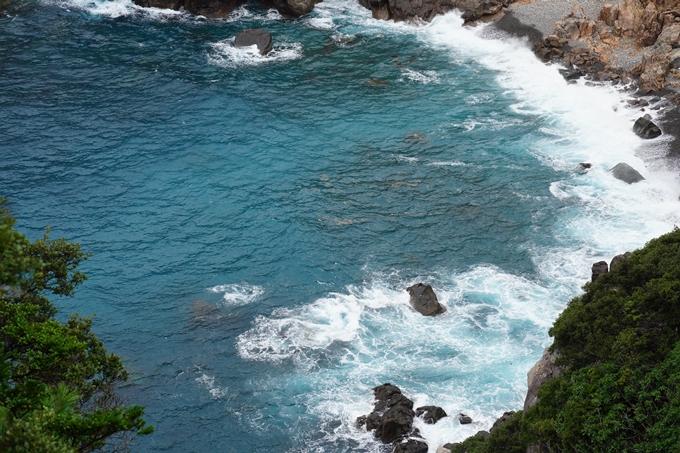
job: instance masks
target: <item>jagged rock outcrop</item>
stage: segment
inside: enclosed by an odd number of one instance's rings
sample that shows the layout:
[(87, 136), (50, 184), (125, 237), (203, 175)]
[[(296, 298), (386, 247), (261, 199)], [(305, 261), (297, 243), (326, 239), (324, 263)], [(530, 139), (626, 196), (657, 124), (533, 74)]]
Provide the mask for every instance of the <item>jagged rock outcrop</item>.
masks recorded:
[(632, 184), (641, 181), (645, 179), (640, 173), (629, 165), (625, 163), (619, 163), (611, 169), (611, 172), (614, 177), (627, 183)]
[(611, 271), (622, 262), (629, 258), (633, 254), (630, 252), (626, 252), (623, 254), (621, 254), (614, 256), (609, 267), (610, 271)]
[(426, 285), (421, 282), (406, 289), (410, 295), (409, 303), (418, 312), (426, 316), (435, 316), (445, 312), (446, 308), (440, 304), (435, 293), (430, 285)]
[(413, 428), (413, 421), (415, 414), (413, 410), (413, 402), (402, 394), (400, 388), (388, 383), (373, 388), (376, 401), (374, 409), (369, 415), (358, 418), (356, 423), (358, 427), (364, 426), (369, 431), (374, 431), (374, 436), (385, 443), (393, 443), (395, 452), (404, 453), (427, 453), (427, 444), (420, 437), (418, 430)]
[(662, 133), (660, 129), (656, 124), (651, 121), (651, 116), (647, 114), (642, 117), (638, 118), (634, 124), (633, 129), (634, 133), (642, 138), (649, 139), (655, 138), (661, 135)]
[(555, 365), (556, 354), (549, 351), (549, 348), (546, 348), (541, 358), (530, 370), (527, 375), (528, 389), (524, 404), (524, 411), (535, 405), (538, 400), (537, 392), (540, 387), (551, 378), (559, 376), (561, 373), (561, 368)]
[(475, 21), (483, 16), (495, 15), (511, 2), (506, 0), (393, 0), (359, 0), (359, 4), (372, 11), (373, 18), (384, 20), (391, 19), (397, 21), (414, 21), (418, 20), (431, 21), (436, 15), (445, 13), (455, 9), (459, 9), (465, 22)]
[(599, 276), (608, 272), (609, 271), (607, 263), (604, 261), (600, 261), (593, 264), (591, 270), (591, 282), (594, 282)]
[(574, 5), (569, 15), (562, 20), (555, 23), (554, 31), (553, 34), (559, 38), (575, 40), (583, 39), (591, 36), (595, 32), (596, 26), (595, 22), (586, 18), (586, 16), (582, 8), (578, 5)]
[(258, 50), (261, 55), (267, 55), (272, 49), (273, 43), (271, 34), (264, 30), (258, 29), (246, 29), (236, 35), (234, 42), (234, 46), (238, 48), (247, 47), (254, 45), (256, 45)]

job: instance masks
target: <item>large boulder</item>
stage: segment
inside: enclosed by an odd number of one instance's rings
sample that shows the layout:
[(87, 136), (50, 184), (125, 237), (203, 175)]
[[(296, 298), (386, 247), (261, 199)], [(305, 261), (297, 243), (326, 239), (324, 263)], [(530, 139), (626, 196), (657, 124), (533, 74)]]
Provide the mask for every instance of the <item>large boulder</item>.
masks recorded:
[(556, 22), (554, 28), (553, 35), (561, 39), (574, 40), (582, 39), (592, 35), (595, 31), (596, 27), (596, 23), (592, 20), (588, 20), (582, 8), (578, 5), (574, 5), (569, 15), (560, 21)]
[(667, 74), (670, 68), (670, 59), (669, 55), (673, 48), (666, 44), (652, 46), (644, 49), (642, 55), (642, 61), (631, 70), (631, 74), (638, 76), (638, 88), (641, 93), (648, 93), (657, 91), (665, 87)]
[(271, 34), (264, 30), (258, 29), (246, 29), (236, 35), (234, 42), (234, 46), (238, 48), (248, 47), (256, 45), (258, 50), (261, 55), (267, 55), (272, 49), (273, 43)]
[(673, 48), (680, 47), (680, 23), (675, 22), (664, 27), (661, 33), (656, 40), (656, 44), (665, 44)]
[(649, 46), (655, 43), (662, 30), (663, 24), (663, 20), (660, 15), (654, 2), (650, 1), (645, 8), (641, 20), (641, 26), (636, 39), (637, 44), (641, 46)]
[(632, 184), (641, 181), (645, 179), (639, 172), (627, 164), (623, 163), (619, 163), (614, 167), (611, 170), (612, 175), (616, 178), (621, 180), (629, 184)]
[(614, 35), (626, 38), (636, 38), (638, 35), (642, 26), (642, 18), (644, 13), (644, 9), (641, 3), (637, 0), (626, 0), (623, 4), (618, 5), (618, 12), (616, 20), (614, 22)]
[(261, 4), (265, 7), (272, 7), (278, 10), (280, 14), (286, 17), (298, 17), (310, 13), (313, 9), (316, 3), (320, 3), (320, 0), (261, 0)]
[(443, 408), (436, 406), (423, 406), (417, 408), (415, 413), (416, 417), (422, 417), (426, 424), (434, 424), (442, 418), (447, 417), (447, 415)]
[(418, 312), (426, 316), (434, 316), (445, 312), (446, 308), (439, 303), (436, 295), (430, 285), (426, 285), (421, 282), (406, 289), (410, 295), (409, 303)]
[(489, 433), (493, 432), (494, 430), (502, 425), (508, 421), (515, 413), (515, 411), (506, 411), (496, 420), (492, 426), (489, 431)]
[(538, 399), (537, 392), (540, 387), (551, 378), (559, 376), (561, 373), (561, 369), (555, 365), (556, 354), (551, 352), (546, 347), (541, 358), (530, 370), (527, 375), (528, 389), (524, 404), (524, 411), (525, 411), (537, 403)]
[(662, 133), (660, 129), (656, 124), (651, 121), (651, 117), (648, 113), (642, 117), (638, 118), (634, 124), (633, 129), (634, 133), (642, 138), (649, 139), (655, 138), (661, 135)]
[(609, 270), (606, 261), (600, 261), (593, 264), (591, 270), (591, 282), (595, 282), (598, 277), (603, 274), (608, 273)]
[(435, 0), (389, 0), (389, 10), (391, 14), (391, 18), (396, 21), (406, 21), (414, 19), (415, 17), (428, 21), (438, 14), (442, 13), (439, 3)]

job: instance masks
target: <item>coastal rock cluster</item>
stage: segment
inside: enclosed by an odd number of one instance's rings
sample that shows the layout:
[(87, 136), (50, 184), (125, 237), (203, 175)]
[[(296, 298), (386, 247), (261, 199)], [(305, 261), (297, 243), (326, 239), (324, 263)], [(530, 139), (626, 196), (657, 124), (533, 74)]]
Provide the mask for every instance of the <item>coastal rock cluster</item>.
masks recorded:
[[(680, 13), (678, 0), (671, 0), (664, 3), (654, 1), (626, 0), (617, 4), (604, 4), (597, 17), (587, 17), (581, 6), (575, 5), (566, 17), (555, 23), (553, 33), (534, 45), (535, 53), (545, 61), (553, 61), (565, 64), (570, 70), (571, 79), (587, 74), (595, 80), (608, 80), (616, 82), (626, 82), (637, 80), (639, 92), (643, 94), (655, 92), (664, 89), (680, 89)], [(667, 97), (677, 101), (676, 93), (665, 93)]]
[(415, 417), (422, 417), (425, 423), (433, 424), (442, 418), (447, 416), (446, 412), (440, 407), (434, 406), (424, 406), (413, 410), (413, 401), (403, 395), (399, 388), (389, 383), (384, 384), (373, 388), (375, 399), (374, 410), (368, 415), (359, 417), (356, 422), (357, 428), (364, 428), (368, 431), (373, 431), (375, 437), (384, 443), (393, 445), (393, 453), (427, 453), (428, 445), (422, 438), (417, 428), (413, 428), (413, 421)]

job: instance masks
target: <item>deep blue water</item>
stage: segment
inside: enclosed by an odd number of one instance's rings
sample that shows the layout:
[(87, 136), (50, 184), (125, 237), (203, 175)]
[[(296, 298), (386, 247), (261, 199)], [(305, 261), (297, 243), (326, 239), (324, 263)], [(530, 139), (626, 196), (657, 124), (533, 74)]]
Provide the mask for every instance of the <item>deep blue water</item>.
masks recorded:
[[(483, 39), (479, 30), (463, 29), (454, 14), (423, 27), (377, 22), (350, 0), (321, 3), (310, 17), (290, 22), (250, 4), (225, 21), (213, 22), (187, 15), (145, 12), (119, 0), (112, 2), (22, 2), (0, 15), (0, 182), (19, 229), (35, 239), (49, 225), (53, 236), (80, 242), (93, 256), (82, 268), (90, 277), (74, 298), (55, 300), (63, 313), (97, 314), (94, 328), (111, 351), (120, 355), (133, 376), (122, 392), (132, 401), (144, 405), (157, 433), (140, 440), (139, 451), (207, 452), (380, 451), (381, 445), (353, 427), (355, 417), (371, 410), (371, 387), (390, 380), (419, 404), (429, 403), (474, 416), (473, 426), (461, 426), (453, 417), (422, 429), (432, 448), (486, 428), (501, 412), (522, 406), (526, 372), (550, 340), (546, 333), (554, 318), (585, 281), (591, 263), (638, 246), (677, 223), (677, 180), (662, 171), (643, 171), (648, 180), (635, 189), (611, 178), (605, 170), (622, 159), (645, 166), (634, 154), (639, 143), (630, 131), (631, 112), (613, 111), (622, 96), (605, 87), (568, 86), (553, 69), (540, 65), (520, 42)], [(440, 318), (424, 319), (410, 310), (404, 288), (417, 281), (431, 282), (449, 312)], [(231, 40), (241, 29), (263, 26), (274, 34), (275, 50), (268, 58), (232, 48)], [(581, 160), (595, 163), (591, 173), (576, 170)]]

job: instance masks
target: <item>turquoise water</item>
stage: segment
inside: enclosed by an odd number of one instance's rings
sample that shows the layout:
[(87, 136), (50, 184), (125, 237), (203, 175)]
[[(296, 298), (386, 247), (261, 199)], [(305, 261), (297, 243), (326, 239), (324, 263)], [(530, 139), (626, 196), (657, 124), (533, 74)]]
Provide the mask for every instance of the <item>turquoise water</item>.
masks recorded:
[[(379, 452), (383, 447), (353, 426), (353, 419), (371, 410), (371, 387), (389, 380), (419, 404), (438, 404), (451, 414), (466, 412), (476, 423), (462, 427), (452, 416), (433, 426), (418, 424), (434, 452), (438, 444), (462, 439), (489, 426), (501, 412), (522, 407), (526, 372), (550, 342), (547, 332), (554, 318), (587, 279), (591, 263), (640, 246), (678, 223), (678, 181), (671, 173), (635, 157), (641, 143), (629, 130), (637, 113), (624, 107), (622, 94), (607, 86), (568, 85), (554, 69), (537, 62), (522, 41), (482, 38), (486, 30), (463, 28), (455, 15), (442, 16), (426, 27), (378, 22), (352, 1), (332, 0), (318, 5), (310, 17), (288, 22), (256, 5), (245, 5), (225, 21), (213, 22), (181, 13), (141, 10), (122, 0), (103, 2), (23, 2), (0, 16), (0, 136), (2, 195), (8, 197), (19, 228), (35, 239), (48, 224), (55, 236), (79, 242), (94, 255), (83, 267), (91, 277), (74, 298), (56, 300), (63, 313), (97, 314), (95, 329), (111, 350), (121, 355), (133, 376), (122, 393), (144, 406), (157, 433), (141, 440), (137, 451), (212, 452)], [(448, 309), (444, 316), (425, 319), (410, 309), (404, 288), (420, 280), (431, 283)], [(230, 44), (240, 29), (264, 27), (274, 35), (274, 52), (265, 58)], [(648, 180), (632, 187), (613, 179), (606, 170), (621, 160), (637, 167)], [(583, 160), (594, 163), (589, 173), (577, 170)]]

